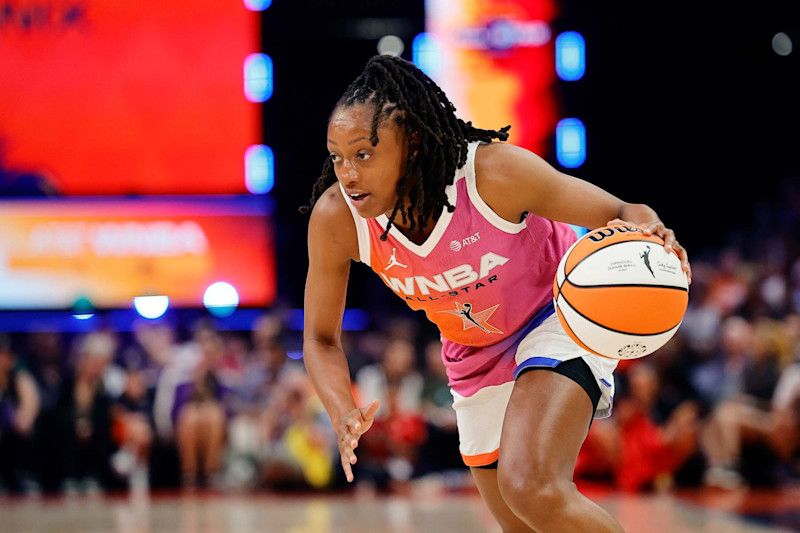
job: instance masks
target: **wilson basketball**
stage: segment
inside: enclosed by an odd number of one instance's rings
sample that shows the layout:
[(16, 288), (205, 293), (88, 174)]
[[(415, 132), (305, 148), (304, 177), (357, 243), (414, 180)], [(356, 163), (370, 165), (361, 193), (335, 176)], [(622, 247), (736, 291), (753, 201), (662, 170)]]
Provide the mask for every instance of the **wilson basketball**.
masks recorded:
[(565, 330), (576, 343), (590, 352), (613, 359), (632, 359), (646, 356), (661, 347), (672, 338), (682, 321), (688, 305), (688, 281), (676, 253), (667, 253), (662, 239), (655, 235), (646, 236), (640, 227), (625, 225), (614, 225), (593, 230), (576, 242), (565, 254), (560, 262), (554, 282), (554, 300), (558, 316)]

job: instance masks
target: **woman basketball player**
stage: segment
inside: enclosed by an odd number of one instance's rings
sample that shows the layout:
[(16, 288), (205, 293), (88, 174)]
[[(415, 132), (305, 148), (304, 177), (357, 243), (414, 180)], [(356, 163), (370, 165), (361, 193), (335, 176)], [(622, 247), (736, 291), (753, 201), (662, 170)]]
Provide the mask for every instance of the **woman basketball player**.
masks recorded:
[(676, 251), (688, 276), (690, 271), (686, 252), (649, 206), (626, 203), (593, 185), (559, 172), (530, 151), (505, 143), (508, 129), (482, 130), (460, 120), (443, 90), (412, 64), (394, 56), (374, 56), (336, 104), (328, 123), (327, 144), (330, 154), (313, 189), (308, 237), (309, 263), (305, 297), (304, 357), (308, 372), (338, 434), (342, 467), (351, 482), (359, 437), (371, 427), (378, 402), (358, 408), (352, 395), (348, 365), (339, 339), (351, 260), (365, 262), (414, 310), (423, 310), (442, 332), (443, 356), (455, 400), (461, 455), (472, 471), (481, 495), (505, 532), (602, 532), (623, 530), (608, 513), (578, 492), (572, 480), (575, 461), (593, 417), (609, 416), (612, 405), (615, 361), (587, 353), (574, 344), (562, 328), (552, 306), (552, 283), (560, 258), (577, 237), (567, 223), (594, 229), (616, 218), (634, 223), (663, 238), (667, 251)]

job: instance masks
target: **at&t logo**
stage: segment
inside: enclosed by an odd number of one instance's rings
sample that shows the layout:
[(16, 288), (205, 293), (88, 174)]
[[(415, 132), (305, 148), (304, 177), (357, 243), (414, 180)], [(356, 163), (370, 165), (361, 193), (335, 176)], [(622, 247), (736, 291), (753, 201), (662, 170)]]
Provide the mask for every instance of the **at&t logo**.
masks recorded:
[(455, 240), (451, 241), (450, 245), (450, 249), (454, 252), (458, 252), (464, 247), (474, 243), (480, 240), (480, 235), (478, 231), (476, 233), (461, 240)]

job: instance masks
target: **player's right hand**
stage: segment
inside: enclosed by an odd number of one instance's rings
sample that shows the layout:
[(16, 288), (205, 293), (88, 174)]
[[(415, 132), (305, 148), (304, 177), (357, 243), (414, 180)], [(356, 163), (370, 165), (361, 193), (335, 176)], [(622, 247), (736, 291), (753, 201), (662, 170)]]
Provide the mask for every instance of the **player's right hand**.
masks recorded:
[(353, 410), (346, 414), (340, 421), (336, 429), (338, 436), (338, 444), (342, 466), (349, 483), (353, 481), (352, 465), (356, 463), (357, 459), (354, 450), (358, 445), (359, 438), (372, 426), (375, 413), (377, 412), (379, 405), (379, 400), (373, 400), (367, 407), (359, 408)]

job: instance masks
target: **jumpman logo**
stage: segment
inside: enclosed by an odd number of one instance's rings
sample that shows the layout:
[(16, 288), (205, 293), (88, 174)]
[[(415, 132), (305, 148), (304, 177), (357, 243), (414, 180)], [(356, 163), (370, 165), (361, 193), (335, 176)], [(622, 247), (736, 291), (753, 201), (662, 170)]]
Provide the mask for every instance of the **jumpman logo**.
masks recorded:
[(482, 311), (475, 312), (471, 303), (460, 304), (456, 302), (454, 310), (449, 310), (437, 311), (440, 313), (446, 313), (461, 317), (463, 324), (463, 330), (465, 331), (472, 328), (477, 327), (487, 333), (495, 333), (502, 334), (503, 332), (494, 326), (488, 323), (488, 320), (501, 304), (498, 304)]
[(639, 258), (643, 259), (645, 265), (650, 272), (653, 277), (655, 278), (654, 272), (653, 271), (651, 267), (649, 259), (650, 247), (648, 246), (646, 251), (641, 254)]
[(403, 268), (408, 268), (406, 267), (408, 266), (398, 262), (396, 258), (396, 248), (393, 248), (392, 254), (391, 254), (389, 262), (385, 268), (384, 270), (388, 270), (390, 268), (394, 266), (399, 266)]

